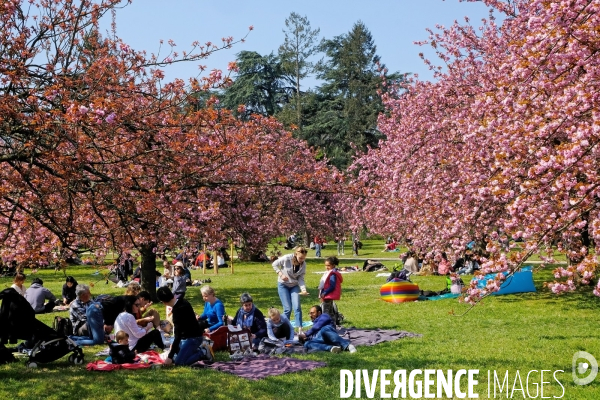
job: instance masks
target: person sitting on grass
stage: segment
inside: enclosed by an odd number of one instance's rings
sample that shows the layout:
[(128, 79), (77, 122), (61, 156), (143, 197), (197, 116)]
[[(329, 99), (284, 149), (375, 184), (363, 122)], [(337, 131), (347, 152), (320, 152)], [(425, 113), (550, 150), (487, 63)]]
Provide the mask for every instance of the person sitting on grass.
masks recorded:
[(92, 300), (92, 298), (89, 286), (84, 284), (80, 284), (76, 286), (76, 299), (70, 305), (70, 319), (72, 323), (75, 337), (74, 339), (79, 346), (103, 344), (105, 340), (105, 330), (111, 331), (112, 326), (108, 327), (104, 325), (104, 318), (103, 313), (108, 311), (108, 310)]
[(419, 272), (418, 265), (415, 252), (410, 250), (407, 254), (407, 258), (405, 262), (404, 263), (404, 269), (405, 269), (414, 274), (416, 274)]
[(218, 250), (217, 255), (217, 264), (219, 269), (228, 267), (228, 265), (226, 263), (225, 258), (222, 252)]
[(112, 364), (118, 364), (131, 363), (135, 362), (137, 355), (136, 351), (129, 350), (129, 335), (125, 332), (121, 330), (116, 333), (115, 338), (115, 342), (109, 342), (109, 354), (112, 360)]
[(268, 338), (274, 341), (280, 340), (290, 340), (290, 341), (294, 339), (294, 329), (291, 324), (289, 320), (286, 316), (281, 314), (277, 308), (270, 308), (268, 312), (269, 317), (267, 320), (267, 332)]
[(395, 239), (391, 239), (391, 241), (390, 242), (385, 244), (383, 252), (395, 251), (396, 249), (397, 243)]
[(67, 276), (66, 281), (62, 288), (63, 305), (70, 305), (70, 303), (76, 299), (76, 287), (78, 284), (76, 280), (71, 276)]
[(136, 321), (139, 325), (143, 327), (150, 323), (157, 329), (160, 327), (160, 316), (159, 312), (151, 307), (153, 303), (152, 303), (150, 294), (146, 291), (141, 291), (137, 297), (138, 297), (140, 304), (136, 317)]
[(240, 298), (241, 306), (238, 310), (233, 319), (233, 324), (234, 324), (241, 328), (248, 328), (251, 332), (252, 345), (253, 350), (257, 350), (260, 342), (264, 337), (267, 337), (267, 327), (263, 313), (253, 304), (253, 298), (247, 293), (243, 293)]
[(157, 291), (157, 297), (167, 308), (171, 306), (175, 337), (164, 365), (169, 365), (175, 363), (175, 365), (191, 365), (204, 358), (211, 358), (202, 347), (203, 337), (203, 332), (192, 307), (188, 301), (183, 298), (176, 299), (168, 287), (160, 287)]
[[(25, 297), (28, 301), (34, 310), (36, 314), (40, 314), (52, 312), (56, 302), (56, 297), (51, 293), (49, 289), (43, 287), (43, 281), (39, 278), (34, 278), (30, 287), (26, 290)], [(49, 300), (46, 304), (45, 300)]]
[(132, 281), (127, 286), (125, 294), (127, 296), (138, 296), (141, 291), (141, 286), (138, 282)]
[(25, 296), (26, 290), (24, 286), (23, 287), (24, 282), (26, 279), (26, 275), (19, 273), (15, 275), (11, 288), (15, 289), (17, 292), (23, 296)]
[(141, 304), (139, 299), (134, 296), (125, 296), (125, 302), (124, 311), (119, 314), (115, 321), (114, 326), (115, 331), (125, 331), (129, 336), (129, 346), (130, 350), (135, 350), (139, 353), (147, 351), (153, 343), (161, 349), (164, 349), (164, 345), (160, 331), (153, 329), (153, 324), (148, 324), (145, 328), (141, 327), (137, 324), (135, 316), (138, 311)]
[(333, 353), (338, 353), (342, 351), (348, 351), (355, 354), (356, 349), (349, 341), (340, 337), (335, 328), (334, 323), (328, 314), (323, 314), (320, 305), (315, 305), (310, 310), (310, 317), (313, 322), (313, 326), (308, 331), (299, 333), (299, 339), (305, 341), (304, 346), (307, 350), (324, 351), (329, 351)]
[(208, 326), (205, 330), (206, 333), (212, 332), (224, 325), (223, 318), (225, 314), (225, 309), (223, 303), (216, 297), (214, 289), (207, 285), (201, 287), (200, 292), (201, 290), (202, 297), (205, 302), (203, 313), (198, 318), (201, 320), (205, 319)]
[(437, 267), (437, 271), (438, 275), (442, 275), (443, 276), (448, 275), (451, 271), (451, 265), (449, 261), (445, 252), (441, 252), (440, 255), (440, 260)]
[(475, 270), (476, 262), (474, 259), (473, 254), (469, 251), (468, 250), (465, 254), (464, 259), (464, 266), (456, 272), (460, 275), (468, 275), (473, 274), (474, 270)]

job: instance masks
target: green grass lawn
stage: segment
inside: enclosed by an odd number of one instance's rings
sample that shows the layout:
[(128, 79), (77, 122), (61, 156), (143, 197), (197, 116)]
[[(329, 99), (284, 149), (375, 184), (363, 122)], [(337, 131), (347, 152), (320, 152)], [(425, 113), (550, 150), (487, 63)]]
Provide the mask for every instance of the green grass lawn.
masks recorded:
[[(82, 366), (71, 366), (65, 358), (35, 369), (27, 369), (22, 362), (0, 366), (0, 398), (103, 399), (189, 398), (204, 399), (278, 399), (288, 397), (307, 399), (335, 399), (340, 397), (340, 370), (375, 369), (405, 370), (424, 369), (479, 369), (477, 391), (481, 398), (487, 398), (487, 371), (496, 371), (502, 378), (508, 370), (511, 390), (518, 370), (525, 390), (527, 374), (530, 370), (565, 370), (556, 375), (565, 390), (564, 399), (600, 399), (600, 377), (587, 386), (576, 386), (571, 379), (571, 361), (575, 351), (584, 350), (600, 358), (600, 344), (597, 338), (598, 326), (597, 308), (600, 301), (587, 290), (556, 297), (541, 286), (552, 277), (548, 269), (535, 274), (537, 293), (492, 297), (460, 317), (451, 314), (463, 314), (469, 307), (454, 300), (427, 301), (399, 304), (386, 303), (379, 299), (379, 288), (386, 280), (373, 273), (344, 274), (343, 295), (337, 306), (346, 318), (345, 325), (366, 328), (398, 329), (423, 334), (421, 338), (406, 339), (368, 347), (359, 347), (356, 354), (317, 353), (300, 357), (327, 362), (327, 366), (313, 371), (289, 374), (253, 382), (221, 372), (180, 368), (135, 371), (89, 372)], [(219, 298), (225, 302), (227, 314), (233, 315), (239, 305), (238, 298), (246, 290), (254, 297), (256, 305), (264, 312), (271, 306), (281, 307), (276, 288), (276, 275), (268, 263), (236, 263), (233, 276), (227, 268), (217, 275), (208, 274)], [(318, 303), (316, 287), (321, 276), (312, 272), (323, 270), (323, 260), (309, 259), (306, 279), (310, 297), (302, 298), (303, 312), (306, 320), (311, 305)], [(400, 253), (381, 253), (382, 241), (365, 241), (365, 246), (359, 255), (371, 258), (397, 258)], [(65, 276), (50, 270), (40, 270), (37, 274), (54, 293), (58, 296)], [(66, 271), (81, 283), (95, 282), (93, 267), (72, 267)], [(440, 290), (444, 287), (444, 277), (414, 277), (421, 289)], [(545, 375), (544, 397), (561, 396), (562, 390), (552, 377), (552, 372)], [(122, 294), (123, 290), (100, 281), (92, 289), (93, 294)], [(202, 301), (198, 287), (189, 287), (186, 296), (198, 312), (202, 312)], [(528, 392), (534, 397), (540, 381), (539, 373), (531, 373)], [(352, 260), (349, 247), (340, 265), (362, 265), (362, 260)], [(98, 359), (93, 355), (104, 347), (85, 347), (86, 362)], [(38, 316), (41, 320), (50, 325), (55, 315), (68, 316), (65, 312)], [(336, 253), (334, 246), (329, 245), (323, 252), (324, 257)], [(11, 279), (0, 277), (0, 287), (10, 287)], [(193, 271), (193, 279), (203, 279), (201, 271)], [(512, 398), (524, 398), (522, 391), (514, 391)], [(217, 356), (221, 361), (227, 357), (224, 353)], [(363, 385), (361, 398), (367, 398)], [(391, 267), (395, 261), (382, 262)], [(374, 397), (379, 399), (379, 386)]]

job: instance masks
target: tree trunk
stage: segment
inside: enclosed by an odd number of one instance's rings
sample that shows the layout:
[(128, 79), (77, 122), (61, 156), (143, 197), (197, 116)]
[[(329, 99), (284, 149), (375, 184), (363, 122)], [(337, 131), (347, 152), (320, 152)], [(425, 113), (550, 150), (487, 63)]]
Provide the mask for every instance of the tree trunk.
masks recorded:
[(304, 244), (306, 248), (309, 248), (310, 244), (312, 241), (311, 234), (308, 228), (307, 227), (304, 233)]
[(141, 286), (143, 290), (148, 292), (153, 300), (155, 300), (156, 292), (156, 255), (154, 251), (156, 244), (152, 243), (148, 243), (140, 246), (139, 250), (141, 257)]

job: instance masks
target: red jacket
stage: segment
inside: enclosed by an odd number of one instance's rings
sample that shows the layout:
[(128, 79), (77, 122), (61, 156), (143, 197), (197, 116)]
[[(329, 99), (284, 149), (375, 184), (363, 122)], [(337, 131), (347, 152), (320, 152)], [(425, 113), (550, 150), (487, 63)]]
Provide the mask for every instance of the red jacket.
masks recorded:
[[(326, 294), (323, 298), (326, 300), (339, 300), (341, 296), (341, 285), (343, 280), (342, 276), (339, 271), (337, 269), (330, 271), (330, 274), (335, 274), (336, 278), (336, 282), (335, 287), (330, 293)], [(329, 275), (325, 282), (323, 289), (325, 292), (329, 288), (330, 284)]]

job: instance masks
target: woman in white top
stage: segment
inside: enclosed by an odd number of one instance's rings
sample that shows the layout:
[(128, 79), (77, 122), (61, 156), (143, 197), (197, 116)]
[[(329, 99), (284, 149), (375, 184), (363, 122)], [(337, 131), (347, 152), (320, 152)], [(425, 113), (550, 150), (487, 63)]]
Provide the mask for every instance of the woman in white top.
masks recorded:
[(17, 273), (13, 281), (13, 285), (10, 286), (15, 289), (17, 292), (23, 296), (25, 296), (26, 289), (23, 285), (24, 282), (26, 278), (25, 274)]
[[(115, 333), (123, 331), (129, 335), (129, 350), (135, 350), (140, 353), (148, 350), (153, 343), (162, 350), (164, 348), (162, 336), (158, 330), (154, 329), (150, 322), (145, 328), (137, 324), (135, 315), (140, 307), (140, 300), (135, 296), (125, 296), (125, 304), (124, 311), (118, 315), (115, 321), (114, 328)], [(152, 317), (148, 317), (148, 322), (152, 321)]]
[(304, 279), (306, 271), (306, 260), (307, 249), (301, 246), (295, 248), (294, 253), (283, 256), (274, 261), (272, 265), (278, 276), (278, 293), (281, 300), (285, 315), (291, 322), (291, 312), (293, 307), (295, 318), (295, 328), (302, 327), (302, 314), (299, 295), (308, 295), (305, 284)]

